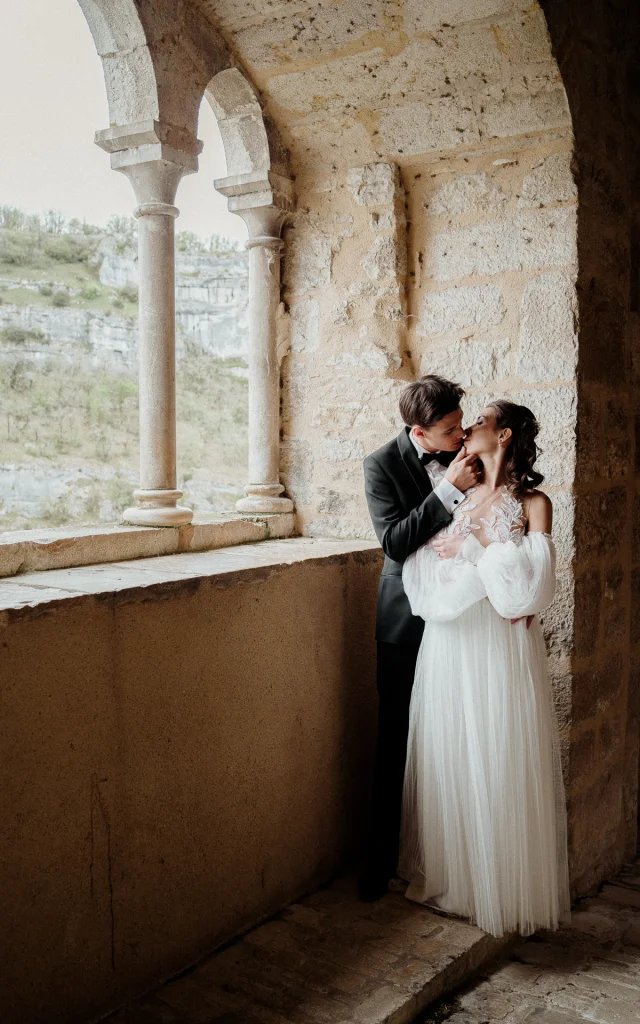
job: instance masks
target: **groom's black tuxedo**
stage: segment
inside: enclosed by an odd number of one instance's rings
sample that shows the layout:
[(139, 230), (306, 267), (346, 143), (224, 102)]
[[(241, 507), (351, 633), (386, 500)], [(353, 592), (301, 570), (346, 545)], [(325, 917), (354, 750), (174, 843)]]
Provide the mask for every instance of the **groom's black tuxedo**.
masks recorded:
[[(402, 564), (410, 554), (414, 552), (451, 521), (451, 515), (434, 492), (427, 471), (420, 461), (410, 437), (408, 426), (395, 438), (367, 457), (364, 462), (365, 490), (370, 514), (376, 534), (385, 554), (385, 559), (379, 585), (376, 630), (376, 639), (381, 642), (419, 646), (424, 628), (424, 620), (412, 615), (402, 582)], [(449, 462), (454, 459), (456, 453), (452, 451)]]
[[(418, 650), (424, 629), (424, 620), (412, 615), (402, 582), (402, 565), (405, 559), (449, 523), (452, 517), (433, 490), (429, 476), (414, 447), (407, 427), (396, 437), (364, 460), (365, 491), (373, 526), (385, 554), (378, 594), (376, 633), (378, 644), (377, 686), (379, 697), (378, 735), (373, 790), (373, 815), (369, 849), (369, 872), (385, 881), (395, 873), (398, 851), (402, 791), (408, 730), (409, 707)], [(456, 457), (452, 452), (449, 461)]]

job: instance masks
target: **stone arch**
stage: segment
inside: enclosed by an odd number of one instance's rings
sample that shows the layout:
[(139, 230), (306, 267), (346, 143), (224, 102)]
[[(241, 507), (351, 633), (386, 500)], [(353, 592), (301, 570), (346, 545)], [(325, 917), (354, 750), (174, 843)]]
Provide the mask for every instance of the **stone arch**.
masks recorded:
[(204, 95), (212, 109), (218, 123), (223, 143), (227, 164), (227, 176), (254, 174), (265, 177), (269, 171), (288, 174), (288, 156), (272, 123), (266, 124), (260, 102), (253, 86), (236, 66), (219, 71), (209, 82)]
[(79, 0), (103, 64), (109, 107), (111, 127), (153, 120), (167, 127), (172, 145), (194, 150), (200, 102), (207, 83), (220, 71), (231, 66), (232, 59), (224, 40), (190, 0), (185, 0), (177, 5), (167, 0), (159, 0), (152, 4), (137, 4), (131, 0)]
[(153, 62), (144, 28), (133, 0), (78, 0), (93, 37), (96, 48), (102, 60), (111, 125), (126, 124), (160, 117), (157, 82)]

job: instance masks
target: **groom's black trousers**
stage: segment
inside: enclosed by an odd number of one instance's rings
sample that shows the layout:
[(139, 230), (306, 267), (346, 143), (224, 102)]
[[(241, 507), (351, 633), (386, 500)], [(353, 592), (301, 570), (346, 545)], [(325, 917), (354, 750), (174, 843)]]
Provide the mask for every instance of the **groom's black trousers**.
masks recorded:
[(398, 858), (403, 784), (407, 746), (410, 703), (419, 645), (377, 642), (377, 685), (379, 700), (377, 744), (374, 769), (372, 814), (368, 861), (370, 868), (390, 879), (395, 873)]

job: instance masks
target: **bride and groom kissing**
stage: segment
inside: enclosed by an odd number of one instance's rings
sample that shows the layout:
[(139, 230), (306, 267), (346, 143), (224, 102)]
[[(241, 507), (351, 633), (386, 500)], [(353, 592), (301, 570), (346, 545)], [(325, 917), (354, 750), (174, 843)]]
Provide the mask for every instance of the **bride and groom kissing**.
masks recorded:
[(379, 900), (396, 874), (407, 883), (406, 897), (443, 912), (465, 917), (493, 935), (557, 927), (569, 913), (565, 804), (557, 724), (551, 695), (544, 638), (536, 615), (552, 602), (555, 588), (555, 551), (551, 535), (552, 505), (538, 488), (544, 477), (536, 470), (538, 425), (530, 409), (506, 400), (493, 401), (463, 430), (462, 387), (433, 374), (409, 384), (400, 395), (400, 412), (405, 426), (398, 436), (367, 457), (364, 463), (366, 497), (373, 525), (385, 555), (378, 596), (376, 631), (379, 714), (367, 867), (360, 879), (361, 899)]

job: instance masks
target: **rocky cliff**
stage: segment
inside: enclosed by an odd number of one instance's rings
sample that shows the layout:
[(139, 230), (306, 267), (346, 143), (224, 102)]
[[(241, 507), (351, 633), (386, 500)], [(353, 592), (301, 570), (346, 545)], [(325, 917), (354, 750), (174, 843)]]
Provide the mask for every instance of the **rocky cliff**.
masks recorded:
[[(15, 344), (2, 335), (4, 326), (19, 326), (27, 335), (20, 344), (22, 354), (34, 359), (50, 357), (54, 353), (70, 360), (88, 360), (95, 365), (107, 365), (113, 369), (135, 369), (137, 346), (137, 319), (135, 315), (120, 315), (111, 309), (89, 308), (74, 308), (74, 298), (83, 296), (83, 288), (66, 288), (72, 304), (65, 307), (41, 304), (39, 300), (48, 280), (21, 279), (17, 274), (13, 277), (2, 276), (3, 302), (0, 308), (0, 353), (15, 353)], [(176, 288), (177, 358), (182, 359), (189, 341), (212, 356), (246, 359), (247, 341), (248, 269), (246, 252), (232, 252), (222, 254), (176, 255)], [(105, 288), (124, 289), (137, 288), (137, 258), (131, 253), (118, 254), (112, 244), (105, 247), (99, 268), (99, 281)], [(12, 293), (19, 294), (21, 302), (12, 302)], [(33, 305), (29, 301), (29, 292), (33, 293)]]

